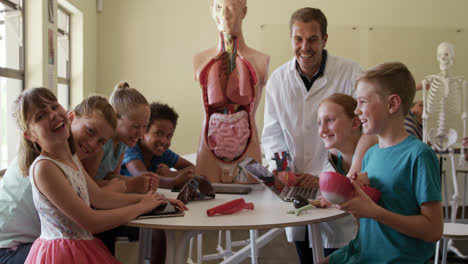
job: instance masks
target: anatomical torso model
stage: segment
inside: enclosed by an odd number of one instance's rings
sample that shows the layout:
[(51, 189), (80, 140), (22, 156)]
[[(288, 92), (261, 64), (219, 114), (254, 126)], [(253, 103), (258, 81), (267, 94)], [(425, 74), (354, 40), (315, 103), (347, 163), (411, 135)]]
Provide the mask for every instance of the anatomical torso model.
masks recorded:
[(246, 175), (238, 164), (248, 155), (261, 163), (261, 154), (259, 138), (255, 121), (255, 115), (267, 78), (269, 57), (245, 45), (242, 33), (242, 21), (247, 11), (246, 0), (214, 0), (212, 6), (212, 14), (219, 31), (219, 42), (218, 46), (194, 55), (193, 62), (195, 77), (202, 90), (202, 97), (205, 115), (197, 155), (196, 174), (207, 176), (211, 182), (236, 183), (251, 183), (255, 181)]

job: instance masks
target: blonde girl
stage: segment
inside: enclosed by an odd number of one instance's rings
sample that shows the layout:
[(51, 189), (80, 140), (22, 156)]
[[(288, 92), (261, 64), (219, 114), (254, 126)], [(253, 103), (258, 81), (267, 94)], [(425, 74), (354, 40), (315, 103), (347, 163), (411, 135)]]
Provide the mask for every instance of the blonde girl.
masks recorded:
[(145, 193), (150, 190), (155, 190), (159, 184), (159, 177), (154, 173), (148, 172), (137, 177), (127, 177), (120, 175), (121, 164), (126, 150), (130, 147), (134, 147), (138, 141), (144, 134), (149, 121), (150, 113), (149, 103), (143, 95), (135, 88), (131, 88), (127, 82), (121, 82), (115, 88), (110, 97), (109, 102), (115, 110), (117, 117), (117, 125), (115, 133), (98, 154), (83, 161), (85, 168), (101, 187), (114, 191), (122, 192), (141, 193)]

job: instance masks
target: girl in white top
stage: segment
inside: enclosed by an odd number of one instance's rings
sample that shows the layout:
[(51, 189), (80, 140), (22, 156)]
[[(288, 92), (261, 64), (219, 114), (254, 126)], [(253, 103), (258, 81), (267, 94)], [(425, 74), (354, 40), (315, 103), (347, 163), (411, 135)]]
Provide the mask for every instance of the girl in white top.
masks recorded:
[[(28, 176), (29, 172), (28, 167), (24, 172), (20, 168), (16, 157), (9, 165), (5, 175), (0, 183), (0, 263), (7, 264), (23, 264), (30, 250), (32, 243), (41, 235), (41, 230), (39, 217), (33, 202), (32, 191), (30, 181)], [(90, 96), (84, 100), (71, 111), (68, 115), (70, 122), (70, 129), (73, 136), (76, 149), (76, 153), (80, 159), (85, 159), (94, 154), (101, 149), (107, 140), (112, 136), (117, 124), (117, 120), (115, 112), (106, 99), (99, 96)]]
[[(16, 118), (24, 136), (20, 150), (20, 165), (22, 169), (30, 166), (30, 179), (33, 191), (33, 199), (41, 221), (41, 237), (35, 241), (25, 263), (114, 263), (118, 262), (92, 234), (116, 227), (129, 221), (141, 214), (149, 211), (163, 203), (165, 199), (158, 194), (134, 195), (107, 192), (103, 191), (88, 177), (74, 151), (73, 140), (70, 136), (69, 122), (65, 111), (58, 103), (56, 97), (48, 88), (34, 88), (23, 91), (16, 103)], [(94, 208), (105, 209), (101, 210), (91, 209), (91, 204)]]

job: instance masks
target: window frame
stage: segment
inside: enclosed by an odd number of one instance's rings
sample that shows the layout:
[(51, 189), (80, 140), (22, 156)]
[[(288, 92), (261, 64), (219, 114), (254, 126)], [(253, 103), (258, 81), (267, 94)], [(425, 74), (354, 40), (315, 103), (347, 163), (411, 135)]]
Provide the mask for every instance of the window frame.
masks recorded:
[[(9, 8), (8, 11), (14, 10), (18, 10), (21, 12), (22, 26), (21, 31), (22, 29), (22, 44), (19, 50), (19, 69), (14, 69), (0, 66), (0, 77), (2, 77), (20, 80), (22, 81), (22, 90), (26, 89), (25, 88), (25, 75), (24, 71), (25, 65), (25, 39), (24, 35), (25, 31), (25, 0), (20, 0), (19, 3), (21, 4), (16, 4), (8, 0), (0, 0), (0, 4), (1, 3)], [(6, 11), (5, 9), (0, 11)]]
[[(25, 91), (25, 45), (26, 41), (25, 32), (26, 34), (25, 27), (26, 23), (25, 12), (25, 4), (26, 0), (19, 0), (17, 4), (9, 0), (0, 0), (0, 4), (3, 4), (4, 9), (1, 9), (0, 12), (8, 12), (17, 10), (20, 12), (21, 26), (20, 30), (22, 31), (21, 34), (22, 37), (19, 49), (18, 59), (19, 69), (15, 69), (7, 67), (0, 66), (0, 78), (4, 78), (9, 79), (20, 81), (21, 83), (18, 88), (20, 88), (20, 92)], [(7, 164), (12, 161), (8, 159), (8, 152), (7, 155)], [(5, 20), (1, 20), (0, 23), (5, 25)], [(1, 170), (7, 168), (0, 167)], [(2, 156), (2, 162), (4, 161)], [(6, 89), (9, 90), (8, 86)]]
[[(67, 100), (69, 105), (71, 104), (71, 53), (72, 55), (71, 48), (71, 27), (70, 23), (71, 17), (71, 13), (66, 10), (66, 9), (59, 5), (58, 4), (57, 9), (57, 21), (59, 16), (58, 12), (61, 12), (65, 14), (68, 18), (68, 32), (66, 32), (61, 29), (57, 26), (57, 39), (59, 35), (68, 37), (68, 60), (66, 63), (66, 78), (57, 76), (57, 83), (59, 84), (66, 85), (68, 88), (68, 96)], [(57, 47), (58, 49), (58, 45), (57, 43)], [(57, 61), (59, 60), (57, 57)], [(58, 21), (57, 24), (58, 26)], [(57, 64), (58, 66), (58, 61)]]

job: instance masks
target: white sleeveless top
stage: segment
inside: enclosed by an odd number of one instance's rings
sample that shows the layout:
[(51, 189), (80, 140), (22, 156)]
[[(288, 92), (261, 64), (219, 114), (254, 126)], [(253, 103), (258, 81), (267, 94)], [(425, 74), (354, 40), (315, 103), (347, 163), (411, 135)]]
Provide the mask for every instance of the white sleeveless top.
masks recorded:
[(41, 155), (37, 158), (30, 167), (30, 179), (32, 187), (34, 205), (38, 211), (41, 224), (41, 233), (40, 238), (48, 240), (57, 239), (91, 240), (94, 238), (92, 234), (70, 219), (66, 216), (40, 192), (38, 190), (36, 186), (33, 173), (35, 164), (40, 160), (46, 159), (51, 161), (59, 167), (64, 173), (67, 179), (78, 196), (89, 206), (90, 204), (86, 180), (84, 175), (77, 155), (73, 155), (73, 160), (79, 169), (78, 171), (58, 161)]

